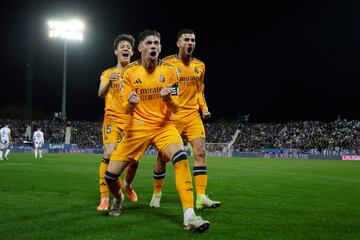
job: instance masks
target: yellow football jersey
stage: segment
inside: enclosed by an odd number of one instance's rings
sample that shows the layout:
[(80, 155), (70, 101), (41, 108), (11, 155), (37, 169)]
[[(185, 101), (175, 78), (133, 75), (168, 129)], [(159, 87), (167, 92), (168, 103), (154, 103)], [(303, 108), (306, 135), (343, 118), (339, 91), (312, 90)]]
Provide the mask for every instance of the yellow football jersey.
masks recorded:
[[(117, 80), (119, 81), (112, 81), (112, 82), (108, 91), (106, 95), (105, 96), (105, 105), (104, 112), (105, 112), (104, 116), (105, 118), (111, 116), (122, 118), (124, 118), (125, 113), (126, 115), (126, 110), (122, 107), (120, 95), (120, 91), (122, 80)], [(101, 83), (105, 83), (109, 81), (109, 75), (114, 72), (117, 73), (121, 74), (121, 70), (117, 67), (113, 67), (108, 69), (103, 72), (100, 79)]]
[[(162, 88), (168, 85), (172, 85), (172, 89), (171, 96), (174, 101), (178, 101), (178, 74), (175, 68), (171, 65), (160, 61), (154, 71), (150, 73), (141, 65), (140, 60), (132, 63), (125, 68), (122, 73), (122, 77), (124, 85), (122, 89), (121, 96), (123, 100), (123, 106), (130, 111), (129, 113), (138, 125), (157, 126), (163, 126), (168, 121), (170, 121), (171, 112), (167, 107), (165, 102), (161, 98), (160, 92)], [(127, 99), (127, 97), (131, 91), (135, 91), (140, 97), (140, 101), (134, 109), (129, 108), (130, 104)]]
[(176, 68), (179, 75), (179, 109), (177, 115), (182, 116), (196, 115), (199, 108), (203, 111), (208, 109), (203, 92), (204, 92), (204, 85), (205, 65), (203, 62), (194, 58), (190, 60), (189, 65), (185, 65), (182, 60), (178, 59), (178, 55), (171, 55), (163, 59), (163, 61), (172, 65)]

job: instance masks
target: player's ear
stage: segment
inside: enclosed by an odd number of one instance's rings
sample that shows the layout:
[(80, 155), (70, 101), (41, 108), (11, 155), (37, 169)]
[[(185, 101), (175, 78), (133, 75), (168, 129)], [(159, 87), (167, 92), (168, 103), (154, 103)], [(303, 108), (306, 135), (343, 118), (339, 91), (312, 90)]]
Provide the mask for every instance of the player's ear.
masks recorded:
[(176, 44), (178, 45), (176, 46), (180, 48), (180, 41), (178, 40)]
[(161, 44), (159, 44), (159, 54), (161, 51)]
[(114, 50), (114, 53), (117, 57), (117, 50)]
[(140, 43), (138, 46), (138, 51), (141, 52), (142, 50)]

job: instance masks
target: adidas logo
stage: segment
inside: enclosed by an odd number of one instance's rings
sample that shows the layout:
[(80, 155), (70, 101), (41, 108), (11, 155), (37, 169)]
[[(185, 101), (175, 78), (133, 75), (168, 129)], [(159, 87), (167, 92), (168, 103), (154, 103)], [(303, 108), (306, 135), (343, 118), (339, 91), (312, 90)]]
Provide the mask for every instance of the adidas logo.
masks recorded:
[(134, 82), (134, 84), (141, 84), (143, 82), (139, 79), (136, 79)]

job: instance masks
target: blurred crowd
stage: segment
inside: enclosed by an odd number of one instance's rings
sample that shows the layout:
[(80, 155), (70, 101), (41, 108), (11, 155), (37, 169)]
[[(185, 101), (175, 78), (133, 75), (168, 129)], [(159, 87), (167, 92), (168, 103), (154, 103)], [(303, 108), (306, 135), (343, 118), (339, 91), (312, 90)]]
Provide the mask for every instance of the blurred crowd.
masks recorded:
[(102, 134), (101, 129), (102, 131), (101, 124), (103, 123), (97, 122), (79, 121), (75, 121), (72, 123), (71, 134), (71, 143), (77, 144), (79, 148), (102, 148)]
[[(262, 152), (268, 148), (300, 149), (304, 152), (317, 153), (323, 153), (327, 151), (336, 153), (348, 150), (359, 152), (360, 146), (360, 121), (356, 120), (337, 120), (333, 122), (309, 121), (303, 121), (283, 123), (239, 123), (238, 121), (221, 120), (217, 121), (205, 123), (206, 135), (208, 143), (229, 143), (238, 129), (239, 133), (233, 146), (233, 150), (244, 152)], [(65, 138), (66, 126), (71, 127), (71, 136), (70, 143), (77, 144), (79, 148), (102, 148), (101, 122), (74, 121), (70, 124), (64, 121), (56, 119), (52, 120), (45, 120), (27, 121), (10, 119), (0, 119), (1, 126), (5, 126), (5, 122), (10, 123), (14, 145), (22, 145), (26, 141), (31, 141), (32, 133), (38, 125), (44, 133), (46, 143), (65, 143)], [(29, 134), (29, 126), (33, 128)]]
[(238, 124), (234, 121), (224, 121), (206, 124), (207, 142), (229, 142), (238, 128), (240, 132), (234, 144), (233, 149), (237, 151), (246, 152), (261, 152), (268, 148), (294, 149), (294, 151), (300, 151), (314, 154), (331, 152), (334, 153), (345, 152), (348, 150), (359, 152), (360, 146), (360, 121), (356, 120), (347, 121), (346, 119), (332, 122), (310, 121), (303, 121), (283, 123), (240, 123)]
[(66, 125), (64, 121), (58, 120), (39, 120), (29, 121), (13, 119), (0, 119), (0, 124), (2, 128), (6, 123), (10, 124), (11, 134), (13, 141), (13, 145), (20, 146), (27, 142), (32, 141), (32, 135), (35, 130), (36, 132), (36, 127), (41, 127), (43, 132), (44, 132), (45, 138), (46, 143), (63, 143), (65, 138), (65, 127)]

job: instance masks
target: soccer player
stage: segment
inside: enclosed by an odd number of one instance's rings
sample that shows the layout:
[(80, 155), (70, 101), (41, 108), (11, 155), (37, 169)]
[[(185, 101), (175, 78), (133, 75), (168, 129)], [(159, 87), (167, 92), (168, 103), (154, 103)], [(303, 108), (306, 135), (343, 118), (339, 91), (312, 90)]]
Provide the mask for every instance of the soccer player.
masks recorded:
[[(203, 118), (207, 120), (211, 116), (206, 103), (204, 95), (204, 86), (205, 64), (192, 56), (196, 44), (194, 31), (189, 29), (183, 29), (178, 33), (177, 40), (177, 45), (179, 49), (178, 54), (172, 55), (164, 58), (163, 61), (176, 67), (179, 74), (179, 99), (180, 105), (178, 111), (174, 117), (178, 131), (189, 141), (193, 149), (194, 159), (193, 175), (196, 188), (196, 208), (199, 209), (220, 207), (221, 202), (211, 200), (205, 195), (208, 180), (207, 173), (207, 169), (205, 157), (205, 129), (199, 113), (199, 107)], [(160, 203), (162, 192), (162, 188), (166, 172), (165, 166), (161, 160), (161, 156), (159, 156), (154, 169), (154, 189), (153, 196), (150, 203), (150, 207), (160, 207)]]
[[(121, 84), (120, 75), (121, 70), (128, 65), (133, 54), (133, 48), (135, 40), (131, 35), (121, 34), (114, 41), (114, 52), (117, 57), (117, 65), (104, 71), (101, 76), (100, 80), (101, 80), (98, 91), (98, 96), (105, 99), (104, 118), (102, 132), (104, 151), (103, 159), (99, 167), (99, 185), (101, 200), (97, 210), (102, 211), (108, 210), (109, 204), (109, 190), (105, 178), (105, 172), (111, 155), (115, 148), (117, 143), (122, 136), (124, 128), (127, 123), (128, 119), (126, 112), (121, 106), (120, 93)], [(130, 200), (136, 203), (137, 199), (137, 196), (131, 185), (125, 184), (125, 190), (127, 193)], [(127, 182), (131, 182), (137, 168), (137, 164), (131, 164), (128, 169), (126, 177), (131, 179)], [(124, 185), (120, 178), (119, 180), (118, 185)]]
[(42, 131), (41, 132), (41, 127), (39, 127), (38, 126), (37, 131), (34, 132), (33, 137), (34, 151), (35, 158), (37, 158), (39, 155), (39, 158), (42, 158), (42, 146), (44, 143), (44, 135)]
[(137, 162), (151, 143), (160, 152), (165, 156), (163, 159), (171, 159), (174, 167), (176, 187), (183, 207), (184, 223), (184, 228), (188, 230), (204, 231), (208, 229), (210, 225), (209, 221), (203, 220), (200, 216), (196, 216), (194, 210), (192, 183), (187, 156), (183, 148), (182, 140), (178, 132), (170, 118), (171, 114), (176, 113), (178, 108), (178, 75), (175, 68), (171, 65), (161, 62), (158, 57), (161, 50), (160, 39), (160, 35), (157, 31), (151, 30), (145, 30), (139, 34), (139, 42), (138, 49), (141, 55), (141, 59), (131, 64), (124, 69), (122, 73), (124, 84), (121, 94), (123, 101), (123, 105), (129, 113), (129, 117), (131, 121), (125, 130), (122, 138), (112, 155), (107, 169), (105, 178), (114, 197), (109, 214), (113, 216), (119, 216), (124, 202), (124, 197), (116, 181), (126, 166), (133, 162)]
[(0, 129), (1, 146), (0, 153), (0, 160), (4, 160), (3, 159), (4, 156), (5, 160), (8, 160), (8, 157), (7, 157), (10, 152), (10, 148), (9, 148), (12, 141), (11, 135), (11, 131), (9, 127), (10, 125), (6, 123), (4, 127)]

